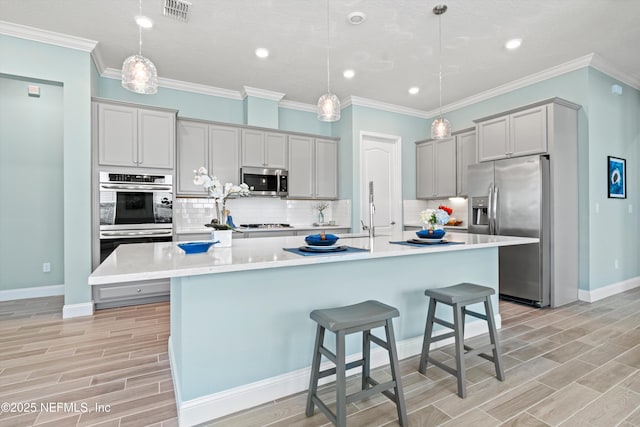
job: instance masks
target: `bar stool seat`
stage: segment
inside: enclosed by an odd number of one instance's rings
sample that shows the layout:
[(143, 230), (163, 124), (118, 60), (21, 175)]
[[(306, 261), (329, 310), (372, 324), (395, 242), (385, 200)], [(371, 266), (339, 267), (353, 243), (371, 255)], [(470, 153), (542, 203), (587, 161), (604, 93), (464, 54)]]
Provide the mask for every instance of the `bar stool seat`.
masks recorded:
[[(426, 374), (426, 365), (428, 361), (436, 366), (457, 377), (458, 395), (463, 399), (466, 395), (464, 359), (465, 354), (480, 356), (494, 363), (497, 378), (501, 381), (505, 380), (501, 357), (500, 349), (490, 297), (496, 292), (491, 288), (470, 283), (461, 283), (456, 285), (441, 288), (427, 289), (424, 294), (430, 298), (429, 305), (419, 369), (422, 374)], [(474, 349), (464, 344), (464, 327), (466, 314), (487, 321), (490, 341), (489, 345)], [(428, 356), (431, 343), (447, 338), (455, 337), (456, 359), (456, 370)], [(453, 307), (453, 323), (446, 321), (435, 316), (437, 302)], [(433, 337), (432, 336), (434, 322), (453, 330), (454, 331)], [(477, 313), (466, 308), (466, 306), (480, 302), (484, 302), (485, 314)], [(485, 354), (491, 351), (491, 355)]]
[[(370, 300), (356, 304), (342, 307), (313, 310), (309, 317), (317, 323), (317, 328), (306, 410), (306, 417), (312, 416), (316, 405), (332, 423), (339, 427), (346, 427), (346, 408), (348, 403), (364, 399), (381, 392), (396, 404), (400, 426), (407, 426), (406, 410), (401, 383), (400, 372), (393, 328), (392, 319), (399, 316), (398, 309), (374, 300)], [(371, 341), (388, 350), (392, 380), (381, 383), (370, 377), (370, 347)], [(318, 379), (336, 374), (336, 414), (333, 413), (317, 394)], [(362, 358), (349, 363), (345, 362), (345, 335), (363, 332), (363, 341)], [(346, 396), (346, 370), (362, 365), (362, 376), (361, 391)], [(336, 333), (336, 350), (335, 354), (323, 346), (325, 330)], [(335, 367), (319, 371), (322, 355), (334, 363)], [(372, 334), (371, 328), (385, 327), (386, 341)]]

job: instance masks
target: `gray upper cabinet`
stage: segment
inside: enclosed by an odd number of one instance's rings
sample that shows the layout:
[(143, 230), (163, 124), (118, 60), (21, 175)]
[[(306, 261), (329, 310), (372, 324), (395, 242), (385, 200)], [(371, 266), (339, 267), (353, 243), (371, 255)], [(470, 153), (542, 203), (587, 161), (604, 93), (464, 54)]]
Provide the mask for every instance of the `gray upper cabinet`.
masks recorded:
[(416, 143), (416, 197), (420, 199), (425, 199), (451, 197), (456, 195), (456, 138), (450, 138), (443, 140), (430, 140)]
[(315, 177), (316, 181), (315, 190), (315, 197), (325, 199), (338, 199), (338, 144), (336, 140), (315, 139)]
[(239, 184), (240, 129), (232, 126), (215, 125), (202, 122), (179, 119), (178, 124), (178, 134), (177, 191), (177, 195), (192, 195), (204, 197), (206, 194), (202, 186), (195, 185), (193, 181), (194, 171), (202, 166), (206, 167), (210, 175), (218, 177), (222, 183), (230, 182), (234, 184)]
[(242, 129), (242, 166), (253, 167), (265, 167), (283, 169), (287, 169), (287, 163), (288, 159), (287, 152), (287, 135), (278, 133), (252, 129)]
[(289, 135), (289, 188), (288, 197), (303, 199), (338, 199), (337, 177), (338, 173), (337, 164), (337, 141), (306, 136)]
[(174, 169), (175, 130), (176, 112), (137, 108), (123, 105), (104, 103), (97, 103), (98, 117), (97, 129), (98, 141), (98, 161), (100, 166), (117, 166)]
[(456, 140), (457, 160), (457, 187), (456, 196), (468, 196), (468, 180), (467, 176), (468, 172), (468, 166), (476, 163), (477, 154), (476, 145), (476, 131), (474, 130), (463, 132), (455, 135)]
[(547, 105), (543, 105), (486, 120), (477, 122), (478, 144), (478, 162), (487, 161), (547, 152)]

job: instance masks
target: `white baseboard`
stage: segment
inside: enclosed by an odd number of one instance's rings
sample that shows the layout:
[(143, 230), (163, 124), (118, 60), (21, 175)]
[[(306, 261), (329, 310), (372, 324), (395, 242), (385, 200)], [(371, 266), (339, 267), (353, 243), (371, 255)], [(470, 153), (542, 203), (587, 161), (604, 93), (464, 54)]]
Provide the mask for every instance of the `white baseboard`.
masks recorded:
[(36, 298), (54, 296), (64, 295), (64, 285), (53, 285), (49, 286), (45, 286), (4, 290), (0, 291), (0, 301), (6, 301)]
[(594, 302), (605, 298), (614, 295), (633, 289), (640, 286), (640, 276), (639, 276), (589, 291), (583, 290), (579, 290), (578, 296), (579, 300), (589, 302)]
[(63, 307), (63, 319), (85, 316), (93, 315), (94, 311), (94, 306), (93, 302), (86, 302), (88, 303), (70, 304), (65, 304)]
[[(237, 387), (183, 402), (180, 398), (179, 384), (176, 371), (172, 344), (170, 336), (169, 341), (169, 358), (174, 384), (179, 422), (179, 426), (192, 426), (300, 392), (308, 389), (310, 374), (310, 367), (305, 368)], [(419, 336), (397, 342), (398, 357), (401, 360), (421, 353), (423, 337)], [(487, 322), (475, 321), (465, 325), (465, 339), (488, 332)], [(385, 365), (389, 363), (386, 350), (376, 347), (371, 352), (371, 368)], [(430, 348), (435, 349), (453, 343), (453, 337), (434, 343)], [(321, 379), (320, 384), (336, 380), (334, 375)], [(501, 328), (501, 318), (498, 313), (495, 318), (497, 328)], [(347, 358), (347, 362), (360, 358), (358, 353)], [(322, 365), (321, 369), (325, 369), (334, 365), (329, 362)], [(355, 368), (350, 372), (357, 373), (359, 368)], [(443, 334), (448, 331), (438, 331)]]

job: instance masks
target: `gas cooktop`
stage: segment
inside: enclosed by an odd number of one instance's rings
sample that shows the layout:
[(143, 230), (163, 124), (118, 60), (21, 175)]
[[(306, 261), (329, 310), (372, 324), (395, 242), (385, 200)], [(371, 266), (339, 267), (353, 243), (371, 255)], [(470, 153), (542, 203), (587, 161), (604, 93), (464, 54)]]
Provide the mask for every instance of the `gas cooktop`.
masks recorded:
[(290, 224), (276, 223), (265, 223), (263, 224), (240, 224), (240, 227), (249, 228), (267, 229), (278, 228), (293, 228)]

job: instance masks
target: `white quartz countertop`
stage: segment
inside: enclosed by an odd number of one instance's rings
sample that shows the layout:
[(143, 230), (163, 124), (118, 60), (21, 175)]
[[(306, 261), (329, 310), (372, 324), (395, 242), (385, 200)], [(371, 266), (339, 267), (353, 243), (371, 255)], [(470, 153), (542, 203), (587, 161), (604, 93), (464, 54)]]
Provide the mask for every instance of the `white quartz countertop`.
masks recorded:
[(174, 242), (129, 244), (119, 246), (89, 277), (88, 284), (94, 285), (229, 272), (304, 265), (321, 263), (350, 261), (364, 259), (459, 251), (513, 245), (536, 243), (539, 239), (533, 238), (474, 234), (449, 232), (446, 236), (446, 240), (465, 243), (453, 245), (426, 245), (422, 247), (394, 244), (389, 242), (415, 238), (415, 232), (409, 231), (392, 236), (378, 236), (373, 239), (366, 237), (344, 237), (339, 240), (340, 244), (368, 250), (366, 252), (338, 253), (309, 256), (302, 256), (282, 250), (285, 248), (296, 248), (304, 245), (304, 236), (234, 239), (232, 247), (227, 248), (211, 247), (208, 252), (197, 254), (185, 254)]
[[(343, 226), (337, 225), (331, 226), (295, 225), (290, 226), (292, 227), (284, 228), (247, 228), (239, 227), (235, 229), (236, 232), (247, 233), (252, 233), (263, 232), (267, 233), (271, 232), (288, 231), (306, 231), (308, 230), (313, 231), (343, 229), (347, 229), (351, 226)], [(176, 235), (210, 233), (213, 229), (202, 224), (201, 226), (176, 228)]]

